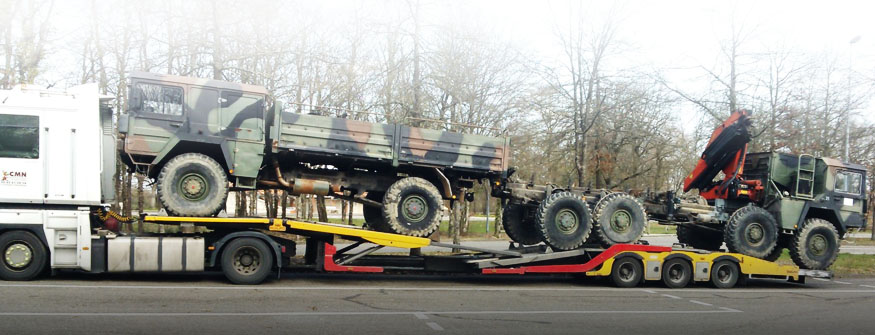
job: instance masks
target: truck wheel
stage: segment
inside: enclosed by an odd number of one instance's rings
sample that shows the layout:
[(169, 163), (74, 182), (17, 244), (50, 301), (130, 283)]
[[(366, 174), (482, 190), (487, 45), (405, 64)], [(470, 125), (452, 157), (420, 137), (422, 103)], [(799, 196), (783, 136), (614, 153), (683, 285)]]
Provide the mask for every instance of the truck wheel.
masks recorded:
[(643, 267), (640, 261), (631, 257), (622, 257), (615, 260), (612, 267), (611, 278), (614, 284), (618, 287), (628, 288), (638, 286), (642, 280), (643, 274)]
[(536, 221), (539, 226), (542, 238), (550, 247), (556, 250), (570, 250), (580, 247), (587, 239), (592, 229), (590, 213), (586, 203), (579, 197), (569, 192), (560, 192), (551, 195), (540, 205), (536, 214)]
[(778, 242), (776, 246), (771, 253), (762, 259), (768, 261), (773, 262), (777, 260), (782, 254), (784, 249), (789, 246), (789, 240), (790, 236), (779, 235)]
[(739, 280), (741, 274), (738, 266), (735, 262), (728, 260), (722, 260), (714, 264), (711, 271), (711, 282), (715, 288), (733, 288)]
[(270, 273), (274, 263), (274, 259), (270, 249), (262, 240), (250, 237), (237, 238), (228, 243), (223, 249), (221, 258), (222, 270), (225, 275), (232, 283), (237, 284), (253, 285), (263, 282)]
[(0, 269), (0, 279), (7, 280), (24, 281), (33, 279), (39, 275), (45, 270), (48, 258), (46, 249), (40, 239), (30, 232), (22, 231), (11, 231), (0, 235), (0, 250), (3, 254), (3, 263)]
[[(363, 215), (366, 225), (372, 230), (384, 232), (390, 232), (382, 211), (382, 207), (363, 205)], [(374, 192), (368, 191), (366, 199), (376, 201), (382, 203), (384, 194), (380, 192)]]
[(839, 236), (834, 226), (826, 220), (815, 218), (811, 218), (804, 221), (802, 227), (798, 229), (794, 239), (790, 244), (790, 255), (795, 264), (802, 268), (816, 270), (824, 270), (834, 263), (839, 252)]
[(643, 206), (629, 194), (619, 192), (606, 195), (596, 204), (593, 213), (593, 234), (596, 241), (605, 247), (609, 247), (615, 244), (634, 243), (643, 235), (647, 221), (647, 217)]
[(700, 228), (691, 227), (684, 225), (677, 225), (677, 237), (679, 242), (694, 247), (692, 248), (707, 250), (719, 250), (723, 243), (723, 237), (721, 233)]
[(531, 220), (527, 220), (526, 210), (525, 206), (517, 204), (509, 204), (503, 209), (502, 218), (502, 225), (506, 233), (510, 239), (523, 245), (533, 245), (541, 242), (541, 234), (537, 225)]
[(440, 225), (442, 199), (436, 187), (425, 179), (414, 177), (408, 177), (399, 180), (392, 184), (387, 191), (383, 201), (383, 215), (388, 226), (389, 232), (412, 236), (430, 236)]
[(157, 192), (159, 200), (168, 213), (173, 216), (214, 216), (221, 210), (226, 201), (228, 193), (228, 180), (222, 166), (210, 157), (199, 153), (187, 153), (172, 158), (162, 168), (157, 180)]
[(749, 205), (735, 211), (730, 218), (724, 229), (724, 239), (730, 251), (739, 253), (758, 258), (764, 258), (768, 256), (777, 245), (778, 233), (778, 228), (777, 223), (773, 216), (763, 208), (751, 205)]
[(663, 265), (662, 274), (662, 279), (665, 285), (670, 288), (683, 288), (687, 286), (691, 280), (693, 273), (691, 264), (683, 259), (675, 258), (665, 262)]

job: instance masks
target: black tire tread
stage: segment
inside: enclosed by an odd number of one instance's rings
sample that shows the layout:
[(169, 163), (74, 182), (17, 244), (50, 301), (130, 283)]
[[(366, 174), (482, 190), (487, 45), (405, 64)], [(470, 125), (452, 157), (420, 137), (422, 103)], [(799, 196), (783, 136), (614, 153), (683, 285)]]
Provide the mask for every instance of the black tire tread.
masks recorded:
[[(789, 254), (796, 265), (806, 269), (821, 270), (825, 270), (834, 263), (839, 253), (840, 244), (839, 235), (834, 225), (825, 220), (817, 218), (809, 218), (804, 221), (802, 226), (798, 229), (794, 238), (789, 244)], [(815, 263), (803, 256), (806, 250), (806, 240), (805, 238), (810, 231), (818, 227), (827, 228), (837, 237), (835, 243), (836, 249), (832, 256), (823, 264)]]
[(525, 210), (524, 206), (517, 204), (509, 204), (503, 209), (502, 218), (502, 225), (509, 238), (515, 242), (525, 245), (532, 245), (540, 243), (542, 239), (538, 226), (533, 222), (527, 222), (525, 219)]
[[(724, 228), (724, 239), (730, 252), (735, 252), (758, 258), (762, 258), (767, 256), (777, 247), (778, 233), (777, 223), (774, 218), (769, 212), (762, 208), (754, 205), (749, 205), (736, 210), (731, 216), (729, 222), (727, 222)], [(738, 240), (735, 239), (736, 234), (740, 228), (740, 221), (748, 215), (763, 214), (771, 218), (771, 222), (765, 223), (774, 225), (772, 240), (775, 242), (763, 252), (759, 253), (753, 252), (749, 250), (745, 250)]]
[[(626, 193), (622, 192), (615, 192), (609, 194), (598, 201), (594, 208), (592, 216), (593, 227), (590, 240), (598, 243), (604, 247), (609, 247), (615, 244), (622, 243), (636, 243), (643, 235), (647, 225), (647, 215), (643, 205), (637, 199)], [(636, 235), (631, 241), (612, 241), (604, 232), (600, 221), (602, 213), (612, 202), (617, 201), (617, 199), (627, 199), (636, 205), (636, 209), (640, 211), (640, 214), (644, 221)]]
[[(157, 178), (157, 196), (159, 201), (170, 216), (182, 216), (186, 217), (197, 216), (214, 216), (220, 212), (227, 200), (228, 192), (228, 180), (223, 167), (217, 162), (209, 156), (198, 153), (185, 153), (172, 158), (163, 166)], [(222, 193), (221, 200), (210, 203), (203, 201), (197, 204), (183, 208), (173, 208), (173, 206), (168, 204), (168, 198), (174, 187), (170, 184), (170, 189), (167, 188), (167, 179), (170, 174), (170, 170), (179, 165), (184, 164), (192, 160), (204, 163), (219, 179), (218, 192)]]
[(401, 194), (404, 189), (411, 187), (419, 187), (424, 189), (429, 197), (438, 204), (442, 204), (443, 201), (437, 188), (430, 182), (425, 179), (417, 177), (407, 177), (397, 181), (391, 185), (385, 194), (383, 202), (384, 206), (383, 213), (389, 232), (401, 234), (410, 236), (425, 237), (430, 235), (439, 228), (441, 219), (441, 209), (437, 208), (437, 212), (432, 221), (426, 228), (417, 230), (410, 230), (402, 225), (398, 218), (398, 204), (401, 200)]
[(548, 211), (554, 206), (556, 202), (564, 198), (579, 198), (571, 192), (558, 192), (552, 194), (540, 204), (536, 213), (535, 219), (539, 227), (541, 234), (542, 240), (552, 248), (559, 250), (572, 250), (578, 248), (586, 242), (592, 230), (592, 226), (591, 224), (592, 218), (584, 201), (583, 208), (589, 218), (585, 218), (584, 222), (589, 223), (588, 227), (584, 227), (585, 231), (580, 239), (574, 243), (564, 244), (554, 240), (550, 235), (548, 230), (548, 226), (544, 221)]

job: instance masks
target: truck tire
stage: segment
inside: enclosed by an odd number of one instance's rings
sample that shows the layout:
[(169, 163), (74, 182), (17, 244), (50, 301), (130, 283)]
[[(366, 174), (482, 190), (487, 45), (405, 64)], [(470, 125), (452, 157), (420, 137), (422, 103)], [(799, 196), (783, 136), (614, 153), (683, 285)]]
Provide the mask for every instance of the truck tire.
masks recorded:
[(430, 235), (439, 228), (441, 217), (441, 208), (443, 201), (437, 188), (425, 179), (414, 177), (408, 177), (399, 180), (392, 184), (386, 192), (383, 202), (383, 213), (389, 232), (411, 236), (425, 237)]
[(788, 240), (792, 236), (787, 236), (783, 235), (779, 235), (778, 242), (776, 246), (771, 253), (762, 259), (768, 261), (773, 262), (777, 260), (783, 253), (784, 249), (788, 248), (790, 242)]
[(157, 179), (157, 191), (158, 199), (169, 215), (176, 216), (213, 216), (220, 212), (227, 199), (228, 191), (228, 179), (222, 166), (210, 157), (199, 153), (187, 153), (172, 158), (164, 165)]
[(817, 218), (809, 218), (804, 221), (802, 226), (798, 229), (794, 239), (790, 244), (790, 255), (796, 265), (805, 269), (820, 270), (824, 270), (834, 263), (839, 252), (839, 235), (835, 228), (832, 224), (825, 220)]
[(715, 263), (712, 267), (710, 277), (712, 285), (717, 288), (733, 288), (738, 282), (741, 275), (739, 267), (735, 262), (728, 260), (722, 260)]
[(568, 192), (559, 192), (551, 195), (541, 203), (536, 214), (536, 221), (540, 229), (542, 239), (554, 250), (570, 250), (580, 247), (587, 239), (592, 229), (592, 219), (587, 205), (580, 197)]
[[(384, 232), (389, 232), (389, 228), (384, 217), (383, 216), (382, 207), (363, 205), (362, 211), (366, 226), (372, 230)], [(382, 203), (384, 195), (382, 192), (374, 192), (368, 191), (366, 199)]]
[(607, 195), (598, 201), (593, 212), (593, 225), (592, 234), (595, 240), (604, 247), (609, 247), (615, 244), (634, 243), (638, 241), (644, 233), (647, 222), (647, 216), (643, 207), (639, 202), (630, 195), (622, 192), (618, 192)]
[(635, 287), (641, 283), (643, 275), (643, 266), (640, 261), (632, 257), (621, 257), (613, 262), (611, 273), (611, 278), (614, 284), (618, 287), (626, 288)]
[(532, 245), (540, 243), (542, 240), (540, 231), (536, 223), (531, 220), (527, 220), (526, 209), (523, 205), (515, 204), (509, 204), (503, 209), (502, 218), (502, 225), (509, 238), (515, 242), (525, 245)]
[(693, 275), (692, 266), (687, 260), (679, 258), (674, 258), (663, 263), (662, 274), (662, 279), (665, 285), (669, 288), (685, 288), (690, 282)]
[(723, 237), (721, 233), (704, 229), (705, 228), (697, 228), (684, 225), (677, 225), (677, 237), (679, 242), (690, 246), (694, 248), (713, 251), (719, 250), (723, 243)]
[(228, 280), (235, 284), (253, 285), (258, 284), (264, 281), (270, 273), (273, 267), (274, 261), (273, 253), (265, 242), (257, 238), (247, 237), (242, 237), (231, 240), (223, 249), (221, 259), (222, 270)]
[(758, 258), (765, 258), (772, 252), (777, 245), (778, 235), (778, 228), (777, 223), (773, 216), (767, 211), (759, 206), (749, 205), (735, 211), (730, 218), (724, 229), (724, 239), (730, 252), (735, 252)]
[(48, 263), (48, 253), (42, 241), (32, 233), (25, 231), (16, 230), (3, 233), (0, 237), (0, 250), (3, 254), (2, 266), (0, 266), (0, 279), (12, 281), (25, 281), (33, 279), (42, 274)]

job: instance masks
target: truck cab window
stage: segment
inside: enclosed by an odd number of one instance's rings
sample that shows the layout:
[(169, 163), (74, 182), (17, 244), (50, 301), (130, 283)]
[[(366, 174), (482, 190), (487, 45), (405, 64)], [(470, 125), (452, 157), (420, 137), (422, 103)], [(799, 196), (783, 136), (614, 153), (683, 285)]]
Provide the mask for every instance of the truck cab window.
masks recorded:
[(0, 158), (20, 158), (35, 159), (39, 158), (39, 117), (31, 115), (20, 115), (2, 114), (0, 117)]
[(859, 173), (847, 171), (839, 171), (836, 175), (835, 191), (838, 192), (850, 194), (861, 194), (862, 175)]
[(154, 84), (138, 83), (136, 85), (137, 91), (141, 92), (142, 96), (142, 112), (176, 116), (183, 114), (183, 90), (179, 87), (163, 86)]

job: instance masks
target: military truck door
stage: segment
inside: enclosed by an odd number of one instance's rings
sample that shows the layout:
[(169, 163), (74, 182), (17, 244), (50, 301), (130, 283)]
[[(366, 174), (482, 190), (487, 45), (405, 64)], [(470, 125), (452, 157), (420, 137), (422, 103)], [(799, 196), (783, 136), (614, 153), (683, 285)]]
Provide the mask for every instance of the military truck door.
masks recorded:
[(247, 177), (252, 178), (256, 177), (262, 162), (265, 148), (264, 127), (264, 96), (234, 91), (222, 91), (220, 100), (220, 131), (227, 142), (232, 156), (231, 169), (233, 170), (232, 174), (238, 177)]
[(184, 124), (183, 91), (182, 86), (162, 85), (140, 81), (135, 81), (132, 85), (130, 94), (129, 107), (130, 118), (128, 132), (125, 142), (125, 148), (128, 153), (154, 156), (161, 152), (171, 139)]
[(858, 214), (862, 213), (863, 207), (865, 200), (863, 193), (863, 174), (858, 171), (838, 169), (835, 176), (835, 183), (833, 200), (837, 202), (842, 218), (846, 225), (856, 226), (860, 224), (859, 222), (847, 222), (849, 218), (854, 217), (855, 221), (863, 218)]

